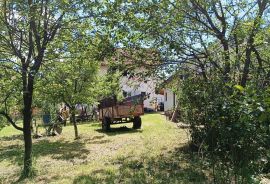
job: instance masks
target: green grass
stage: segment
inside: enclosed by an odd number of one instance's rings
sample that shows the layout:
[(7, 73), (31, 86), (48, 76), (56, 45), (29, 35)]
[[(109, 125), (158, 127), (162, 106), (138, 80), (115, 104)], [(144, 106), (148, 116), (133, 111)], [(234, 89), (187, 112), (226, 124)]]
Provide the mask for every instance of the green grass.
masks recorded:
[[(101, 132), (99, 123), (92, 123), (80, 124), (79, 127), (80, 140), (74, 140), (74, 134), (72, 125), (63, 128), (63, 132), (60, 136), (48, 137), (42, 137), (33, 141), (33, 149), (34, 167), (37, 173), (33, 178), (20, 181), (20, 183), (59, 183), (63, 184), (68, 183), (78, 184), (99, 183), (207, 183), (207, 178), (202, 168), (198, 167), (198, 162), (191, 154), (186, 151), (186, 146), (188, 139), (186, 130), (177, 128), (174, 124), (165, 120), (164, 116), (157, 114), (147, 114), (142, 117), (142, 129), (138, 130), (132, 130), (132, 124), (113, 125), (111, 132), (107, 133)], [(18, 181), (22, 167), (23, 153), (23, 145), (22, 136), (13, 127), (6, 127), (0, 131), (0, 183), (13, 183)]]

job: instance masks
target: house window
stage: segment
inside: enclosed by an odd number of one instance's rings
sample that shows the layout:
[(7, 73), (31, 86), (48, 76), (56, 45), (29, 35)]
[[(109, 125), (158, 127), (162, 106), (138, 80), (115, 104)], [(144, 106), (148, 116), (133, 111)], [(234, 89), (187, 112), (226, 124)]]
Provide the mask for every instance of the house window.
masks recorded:
[(128, 74), (129, 74), (127, 70), (126, 70), (121, 74), (124, 76), (128, 76)]
[(123, 90), (123, 96), (126, 97), (127, 97), (127, 92)]
[(146, 96), (146, 92), (141, 92), (142, 97), (143, 96)]

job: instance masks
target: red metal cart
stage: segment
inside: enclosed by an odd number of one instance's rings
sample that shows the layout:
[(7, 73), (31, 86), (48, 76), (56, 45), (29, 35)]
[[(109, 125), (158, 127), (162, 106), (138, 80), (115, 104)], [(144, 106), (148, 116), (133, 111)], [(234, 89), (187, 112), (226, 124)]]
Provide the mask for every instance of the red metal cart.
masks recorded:
[(141, 120), (140, 116), (144, 114), (144, 105), (143, 103), (144, 99), (144, 95), (137, 95), (135, 96), (129, 97), (120, 102), (117, 102), (116, 98), (109, 98), (103, 99), (100, 103), (98, 107), (99, 109), (99, 118), (102, 122), (102, 128), (105, 132), (110, 130), (110, 125), (112, 124), (116, 124), (133, 122), (133, 128), (136, 129), (140, 129), (141, 127)]

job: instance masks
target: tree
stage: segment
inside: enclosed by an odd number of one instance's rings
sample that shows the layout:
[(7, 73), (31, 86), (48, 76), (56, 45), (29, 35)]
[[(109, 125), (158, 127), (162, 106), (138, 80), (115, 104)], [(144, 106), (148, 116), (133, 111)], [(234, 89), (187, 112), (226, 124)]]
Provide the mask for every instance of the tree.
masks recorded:
[[(100, 91), (97, 91), (98, 80), (97, 79), (98, 62), (91, 60), (90, 54), (88, 56), (89, 59), (80, 57), (73, 59), (68, 59), (64, 61), (56, 63), (55, 66), (51, 67), (51, 70), (44, 73), (46, 77), (42, 77), (41, 81), (38, 85), (37, 93), (36, 95), (44, 101), (50, 102), (55, 104), (64, 102), (66, 106), (67, 105), (71, 112), (71, 121), (74, 126), (75, 135), (75, 139), (79, 139), (78, 129), (76, 123), (75, 114), (76, 108), (76, 104), (92, 104), (96, 103), (96, 100)], [(45, 91), (42, 87), (46, 86)]]
[[(7, 90), (0, 92), (5, 92), (5, 96), (16, 101), (16, 104), (21, 105), (23, 117), (23, 127), (18, 127), (7, 112), (7, 108), (3, 109), (0, 114), (4, 116), (14, 127), (22, 131), (24, 136), (24, 143), (25, 147), (23, 175), (28, 177), (31, 173), (32, 161), (32, 146), (31, 129), (32, 111), (33, 95), (35, 88), (35, 83), (41, 67), (46, 63), (49, 63), (48, 58), (50, 53), (49, 48), (60, 51), (59, 45), (52, 45), (55, 38), (57, 38), (61, 31), (68, 28), (69, 23), (80, 20), (83, 18), (90, 18), (94, 16), (91, 7), (95, 4), (90, 2), (86, 4), (82, 1), (59, 1), (37, 0), (38, 1), (28, 0), (27, 2), (15, 0), (11, 1), (3, 0), (5, 1), (1, 1), (0, 21), (1, 27), (0, 38), (0, 66), (2, 71), (3, 67), (9, 76), (16, 72), (19, 87), (17, 88), (15, 83), (11, 84), (11, 92)], [(86, 13), (78, 13), (78, 10), (82, 10), (84, 6), (89, 8)], [(14, 93), (12, 89), (16, 89), (18, 93)], [(56, 53), (54, 57), (58, 57)]]
[[(214, 68), (223, 75), (224, 82), (235, 80), (239, 83), (244, 86), (247, 80), (252, 56), (256, 55), (258, 65), (261, 65), (263, 59), (258, 51), (261, 45), (254, 42), (258, 39), (258, 34), (263, 27), (267, 26), (267, 18), (266, 11), (269, 6), (268, 0), (246, 1), (235, 1), (231, 0), (225, 1), (218, 0), (204, 1), (193, 0), (177, 1), (172, 2), (168, 0), (157, 3), (153, 1), (139, 1), (131, 3), (116, 2), (111, 5), (114, 9), (113, 15), (109, 13), (111, 19), (107, 19), (113, 27), (117, 27), (113, 33), (115, 39), (126, 47), (134, 46), (155, 48), (159, 50), (163, 59), (162, 65), (177, 66), (173, 68), (181, 68), (188, 64), (193, 69), (202, 71), (206, 80), (209, 67)], [(235, 67), (243, 73), (236, 79), (234, 78), (230, 79)], [(122, 20), (121, 22), (115, 22), (116, 18)], [(125, 6), (125, 8), (120, 7)]]

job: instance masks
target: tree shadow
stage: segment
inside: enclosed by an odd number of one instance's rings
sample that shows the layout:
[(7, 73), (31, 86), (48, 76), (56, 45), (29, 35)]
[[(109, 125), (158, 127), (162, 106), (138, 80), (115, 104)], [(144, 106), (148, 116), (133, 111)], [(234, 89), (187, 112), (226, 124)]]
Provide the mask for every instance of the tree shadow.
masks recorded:
[[(113, 173), (112, 172), (101, 169), (100, 170), (96, 170), (91, 173), (91, 175), (82, 175), (77, 177), (73, 180), (73, 184), (91, 184), (108, 183), (116, 183), (116, 180), (117, 176)], [(99, 175), (100, 177), (96, 176)]]
[(17, 139), (19, 140), (23, 140), (23, 135), (21, 134), (17, 135), (8, 136), (0, 137), (0, 142), (5, 141), (13, 141)]
[[(105, 136), (95, 136), (93, 137), (88, 139), (78, 140), (72, 142), (60, 140), (56, 141), (53, 142), (48, 139), (39, 140), (33, 144), (33, 156), (36, 160), (40, 157), (49, 156), (53, 159), (60, 160), (71, 161), (76, 158), (82, 160), (86, 159), (88, 154), (90, 153), (88, 149), (85, 148), (85, 144), (101, 144), (106, 143), (110, 140), (103, 140), (101, 139)], [(0, 162), (6, 159), (7, 160), (15, 164), (22, 165), (23, 163), (23, 150), (24, 152), (23, 146), (19, 145), (9, 145), (11, 146), (6, 146), (2, 148), (0, 148)]]
[(23, 161), (23, 151), (22, 146), (16, 145), (9, 145), (11, 146), (6, 146), (2, 148), (0, 148), (0, 162), (4, 160), (8, 160), (15, 164), (22, 165)]
[(63, 141), (51, 142), (48, 140), (41, 140), (33, 145), (33, 149), (34, 157), (38, 158), (38, 157), (50, 155), (53, 159), (62, 160), (73, 160), (74, 158), (81, 159), (85, 159), (89, 153), (90, 152), (86, 149), (85, 148), (85, 143), (84, 143), (77, 141), (71, 142), (67, 141)]
[(170, 152), (154, 157), (143, 156), (139, 159), (134, 157), (124, 156), (113, 161), (112, 165), (117, 165), (119, 166), (117, 170), (113, 172), (111, 171), (101, 170), (98, 174), (94, 172), (89, 173), (89, 175), (82, 175), (75, 178), (73, 182), (75, 184), (80, 183), (84, 184), (93, 183), (210, 183), (205, 173), (206, 167), (205, 169), (196, 154), (191, 151), (186, 150), (187, 148), (180, 147)]
[(103, 133), (109, 136), (115, 136), (120, 134), (133, 133), (142, 133), (143, 130), (139, 129), (137, 129), (129, 128), (125, 126), (120, 126), (122, 127), (112, 127), (111, 126), (110, 131), (106, 132), (101, 129), (98, 129), (94, 130), (100, 133)]

